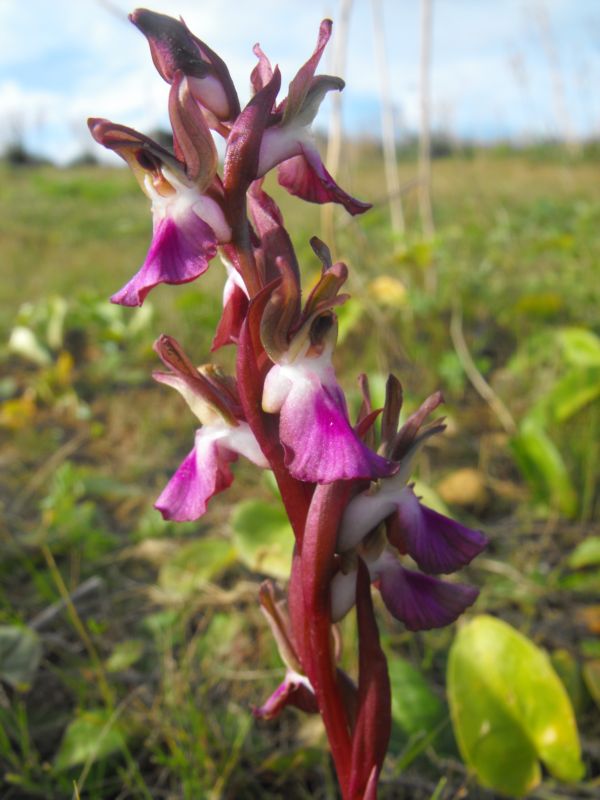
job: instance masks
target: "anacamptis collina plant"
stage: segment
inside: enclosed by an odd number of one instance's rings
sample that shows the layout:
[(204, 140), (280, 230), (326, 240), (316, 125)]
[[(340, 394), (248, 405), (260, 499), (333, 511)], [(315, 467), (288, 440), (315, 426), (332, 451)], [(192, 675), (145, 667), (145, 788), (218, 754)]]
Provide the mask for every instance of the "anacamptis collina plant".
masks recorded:
[[(356, 421), (352, 421), (332, 364), (337, 335), (336, 308), (348, 298), (341, 291), (349, 273), (345, 263), (333, 263), (327, 246), (316, 238), (310, 243), (323, 268), (311, 292), (302, 293), (300, 268), (278, 206), (262, 187), (265, 174), (276, 168), (279, 184), (292, 194), (311, 203), (338, 203), (354, 216), (371, 207), (347, 194), (327, 172), (311, 135), (311, 124), (326, 93), (344, 88), (341, 78), (315, 74), (333, 25), (329, 19), (321, 22), (315, 50), (290, 83), (285, 99), (277, 101), (282, 79), (258, 45), (253, 48), (258, 61), (251, 74), (252, 98), (242, 110), (225, 62), (180, 21), (140, 8), (129, 18), (147, 38), (156, 70), (170, 86), (168, 110), (173, 133), (173, 153), (132, 128), (95, 118), (88, 122), (94, 139), (126, 160), (151, 203), (154, 234), (145, 261), (133, 278), (111, 298), (115, 303), (138, 307), (156, 284), (181, 284), (200, 278), (218, 254), (224, 269), (223, 309), (211, 350), (232, 344), (237, 350), (236, 375), (228, 375), (212, 363), (197, 368), (178, 342), (164, 334), (154, 346), (165, 369), (154, 373), (155, 380), (177, 389), (199, 421), (193, 447), (157, 499), (156, 507), (167, 520), (192, 521), (204, 514), (210, 500), (233, 483), (231, 465), (240, 455), (262, 470), (272, 470), (296, 540), (286, 592), (265, 580), (257, 596), (286, 668), (284, 680), (254, 713), (260, 719), (273, 719), (288, 705), (322, 716), (344, 800), (374, 799), (391, 730), (391, 697), (386, 658), (381, 646), (371, 593), (375, 586), (389, 612), (412, 632), (442, 627), (452, 623), (477, 598), (477, 588), (436, 576), (457, 572), (485, 547), (485, 537), (421, 504), (409, 480), (413, 459), (425, 441), (445, 428), (441, 420), (429, 420), (443, 399), (437, 392), (399, 426), (403, 390), (396, 377), (388, 377), (384, 409), (372, 409), (366, 377), (360, 379), (363, 401)], [(354, 608), (358, 633), (356, 681), (339, 666), (339, 637), (336, 624)], [(221, 175), (214, 136), (224, 139), (224, 165)]]

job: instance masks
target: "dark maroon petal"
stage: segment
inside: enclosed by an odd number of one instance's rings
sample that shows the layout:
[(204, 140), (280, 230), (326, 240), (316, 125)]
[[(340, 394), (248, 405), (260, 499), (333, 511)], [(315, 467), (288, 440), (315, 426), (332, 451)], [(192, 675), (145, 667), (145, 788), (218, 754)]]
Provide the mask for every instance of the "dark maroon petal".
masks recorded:
[(176, 521), (194, 521), (205, 513), (208, 501), (216, 494), (228, 488), (234, 479), (227, 463), (236, 460), (237, 455), (206, 436), (201, 429), (196, 435), (196, 445), (179, 467), (153, 506), (161, 512), (164, 519)]
[(316, 69), (322, 56), (323, 51), (331, 36), (332, 24), (331, 20), (326, 19), (321, 22), (318, 35), (317, 43), (312, 55), (308, 60), (300, 69), (289, 85), (284, 115), (284, 121), (291, 119), (298, 114), (311, 87)]
[[(416, 411), (408, 417), (391, 444), (391, 451), (390, 456), (395, 460), (399, 461), (407, 456), (415, 447), (420, 438), (419, 433), (427, 418), (439, 405), (443, 403), (443, 397), (442, 393), (438, 391), (426, 399)], [(427, 433), (427, 437), (438, 430), (444, 430), (436, 425)]]
[(253, 180), (257, 177), (261, 142), (281, 83), (281, 76), (277, 67), (270, 82), (257, 92), (237, 118), (229, 134), (223, 169), (223, 181), (226, 193), (229, 199), (230, 214), (234, 219), (245, 207), (247, 190)]
[(211, 350), (214, 351), (223, 346), (229, 344), (234, 344), (238, 342), (241, 329), (248, 310), (249, 301), (247, 296), (241, 288), (234, 284), (225, 299), (223, 312), (211, 345)]
[(395, 465), (372, 452), (360, 439), (350, 424), (343, 395), (339, 387), (322, 386), (316, 379), (310, 384), (304, 380), (293, 386), (281, 409), (280, 424), (280, 436), (286, 452), (286, 464), (295, 478), (304, 481), (322, 483), (359, 478), (373, 479), (390, 475), (395, 470)]
[(279, 277), (280, 271), (277, 266), (277, 259), (282, 259), (292, 270), (299, 285), (300, 281), (299, 267), (291, 240), (284, 226), (284, 221), (280, 210), (275, 201), (262, 188), (263, 180), (256, 180), (250, 186), (247, 197), (250, 214), (259, 238), (265, 266), (265, 280), (269, 282)]
[(303, 143), (301, 147), (302, 153), (286, 160), (278, 165), (278, 182), (293, 195), (310, 202), (322, 204), (328, 202), (334, 202), (342, 205), (350, 214), (355, 215), (363, 213), (371, 208), (371, 204), (357, 200), (342, 190), (327, 171), (316, 148), (307, 145)]
[(380, 573), (379, 588), (386, 607), (395, 618), (402, 621), (410, 631), (426, 630), (443, 627), (455, 621), (464, 610), (474, 603), (479, 593), (477, 588), (463, 584), (445, 582), (433, 577), (405, 569), (399, 562), (389, 559)]
[(287, 675), (285, 680), (261, 706), (252, 708), (254, 716), (260, 719), (270, 720), (277, 717), (286, 706), (292, 705), (307, 713), (318, 713), (318, 705), (314, 693), (303, 683)]
[(151, 289), (160, 283), (173, 284), (181, 284), (194, 280), (206, 271), (212, 258), (217, 254), (217, 239), (212, 228), (195, 214), (191, 207), (185, 214), (180, 216), (177, 222), (171, 217), (165, 217), (156, 225), (151, 245), (143, 265), (133, 278), (118, 292), (111, 297), (112, 302), (127, 306), (140, 306)]
[(399, 532), (408, 553), (417, 563), (422, 570), (429, 573), (451, 573), (466, 565), (485, 548), (487, 541), (484, 535), (479, 531), (473, 530), (421, 504), (411, 489), (407, 487), (403, 491), (398, 507)]

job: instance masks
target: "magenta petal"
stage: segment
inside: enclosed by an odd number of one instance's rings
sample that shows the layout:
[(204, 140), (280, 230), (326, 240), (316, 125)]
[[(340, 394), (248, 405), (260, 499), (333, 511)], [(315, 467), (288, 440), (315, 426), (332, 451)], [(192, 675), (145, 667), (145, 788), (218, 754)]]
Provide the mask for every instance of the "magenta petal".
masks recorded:
[(299, 676), (288, 675), (283, 682), (261, 706), (252, 708), (254, 717), (267, 720), (277, 717), (286, 706), (292, 705), (308, 713), (318, 713), (318, 704), (314, 694)]
[(195, 446), (179, 467), (153, 506), (161, 512), (164, 519), (176, 521), (189, 521), (196, 520), (205, 513), (208, 501), (216, 494), (228, 488), (234, 479), (227, 463), (236, 460), (237, 454), (218, 444), (207, 427), (197, 432)]
[(293, 386), (281, 409), (280, 424), (280, 437), (286, 452), (286, 465), (294, 477), (302, 481), (323, 483), (360, 478), (373, 479), (390, 475), (395, 470), (395, 465), (372, 452), (360, 439), (350, 424), (342, 392), (337, 385), (324, 386), (315, 379), (306, 378)]
[(474, 603), (478, 595), (478, 589), (469, 585), (445, 582), (433, 577), (405, 569), (399, 562), (389, 558), (380, 573), (379, 587), (384, 603), (392, 615), (403, 622), (409, 630), (414, 631), (443, 627), (455, 621), (464, 610)]
[(190, 208), (184, 213), (179, 215), (177, 221), (168, 215), (156, 224), (151, 245), (144, 264), (132, 279), (118, 292), (111, 297), (112, 302), (127, 306), (140, 306), (151, 289), (160, 283), (173, 284), (182, 284), (193, 280), (206, 271), (210, 261), (217, 253), (217, 239), (213, 229)]
[(408, 553), (426, 573), (451, 573), (466, 565), (485, 548), (487, 541), (484, 535), (479, 531), (473, 530), (421, 504), (411, 489), (405, 488), (398, 506), (399, 532)]
[(329, 202), (339, 203), (352, 215), (361, 214), (371, 208), (371, 204), (362, 202), (354, 198), (342, 190), (327, 171), (316, 148), (302, 144), (302, 153), (286, 160), (278, 165), (278, 182), (293, 195), (310, 202), (322, 204)]

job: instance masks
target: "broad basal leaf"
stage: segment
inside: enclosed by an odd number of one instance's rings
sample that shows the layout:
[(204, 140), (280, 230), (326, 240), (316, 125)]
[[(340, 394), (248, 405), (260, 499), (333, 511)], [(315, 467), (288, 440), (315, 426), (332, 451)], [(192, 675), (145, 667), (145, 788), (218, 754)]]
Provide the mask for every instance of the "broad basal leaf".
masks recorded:
[(574, 714), (567, 692), (552, 667), (546, 654), (524, 636), (502, 621), (489, 616), (479, 616), (461, 629), (450, 651), (448, 670), (448, 689), (452, 721), (461, 752), (468, 765), (472, 767), (483, 785), (514, 797), (524, 796), (541, 781), (540, 760), (555, 778), (565, 781), (576, 781), (582, 777), (583, 768)]

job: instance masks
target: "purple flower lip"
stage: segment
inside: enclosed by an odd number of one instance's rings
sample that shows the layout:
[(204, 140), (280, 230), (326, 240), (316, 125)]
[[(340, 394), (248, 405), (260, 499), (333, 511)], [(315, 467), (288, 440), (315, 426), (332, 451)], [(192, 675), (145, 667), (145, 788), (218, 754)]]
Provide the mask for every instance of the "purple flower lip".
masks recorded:
[(436, 574), (453, 572), (466, 565), (486, 547), (488, 541), (480, 531), (473, 530), (420, 503), (412, 488), (401, 484), (402, 472), (397, 475), (381, 482), (381, 486), (358, 495), (352, 499), (345, 510), (338, 538), (338, 551), (343, 552), (358, 546), (368, 534), (386, 519), (393, 518), (391, 543), (401, 552), (409, 554), (425, 572)]
[(284, 447), (287, 465), (292, 475), (301, 481), (323, 483), (362, 478), (373, 479), (390, 475), (397, 469), (396, 465), (371, 451), (361, 440), (350, 424), (344, 395), (336, 380), (331, 360), (337, 329), (334, 316), (328, 317), (332, 325), (327, 327), (316, 354), (310, 336), (311, 325), (301, 334), (302, 342), (291, 341), (289, 356), (273, 366), (265, 381), (263, 396), (263, 410), (272, 413), (280, 412), (279, 434)]
[[(486, 537), (479, 531), (473, 530), (423, 505), (416, 496), (412, 485), (406, 485), (415, 454), (429, 437), (444, 428), (439, 420), (426, 424), (427, 417), (443, 401), (440, 393), (431, 396), (406, 421), (398, 432), (398, 424), (402, 401), (402, 391), (399, 382), (391, 375), (386, 388), (386, 399), (381, 422), (382, 442), (379, 452), (391, 455), (397, 466), (396, 473), (379, 481), (353, 497), (344, 510), (338, 530), (337, 551), (340, 555), (340, 566), (332, 582), (332, 619), (341, 619), (354, 604), (356, 595), (356, 562), (359, 557), (365, 561), (372, 581), (379, 589), (388, 610), (410, 630), (424, 630), (449, 625), (476, 599), (478, 592), (474, 587), (440, 580), (432, 575), (453, 573), (466, 565), (487, 546)], [(361, 385), (363, 396), (362, 418), (369, 420), (372, 414), (367, 380), (363, 377)], [(400, 562), (399, 555), (410, 555), (422, 572), (406, 569)]]
[(165, 209), (163, 218), (156, 221), (151, 245), (143, 264), (133, 278), (111, 297), (112, 302), (126, 306), (141, 306), (149, 292), (159, 284), (180, 285), (193, 281), (205, 272), (217, 252), (217, 240), (212, 228), (197, 215), (192, 208), (182, 208), (175, 218)]
[(205, 513), (209, 499), (228, 488), (233, 480), (233, 475), (228, 465), (242, 455), (261, 468), (268, 468), (269, 465), (247, 423), (241, 422), (233, 428), (224, 422), (215, 422), (204, 426), (196, 432), (194, 448), (183, 461), (157, 500), (154, 505), (166, 519), (177, 521), (194, 521)]
[[(390, 549), (386, 548), (376, 559), (365, 558), (371, 581), (377, 587), (388, 610), (396, 619), (404, 623), (408, 630), (415, 631), (444, 627), (455, 621), (477, 599), (479, 592), (477, 588), (465, 584), (447, 581), (405, 568)], [(355, 568), (346, 573), (340, 571), (334, 577), (331, 590), (332, 604), (332, 621), (339, 621), (356, 603), (356, 588), (357, 570)]]
[(479, 590), (475, 587), (459, 583), (451, 583), (420, 573), (404, 569), (397, 560), (390, 563), (382, 568), (379, 577), (379, 587), (384, 603), (392, 615), (403, 622), (409, 630), (416, 631), (444, 627), (455, 621), (478, 598)]

